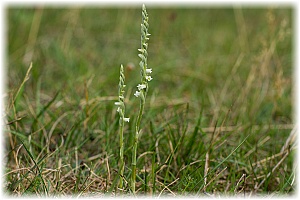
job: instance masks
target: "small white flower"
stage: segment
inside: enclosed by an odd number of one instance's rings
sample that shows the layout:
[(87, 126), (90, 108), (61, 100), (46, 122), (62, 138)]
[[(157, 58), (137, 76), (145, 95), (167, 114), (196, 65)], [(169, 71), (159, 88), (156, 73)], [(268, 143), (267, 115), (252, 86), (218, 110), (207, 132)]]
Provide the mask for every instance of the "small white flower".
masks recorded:
[(139, 49), (137, 50), (143, 53), (146, 51), (143, 49)]
[(121, 110), (120, 107), (118, 107), (117, 110), (118, 114)]
[(114, 104), (118, 106), (122, 105), (121, 102), (115, 102)]
[(153, 78), (150, 76), (146, 76), (146, 80), (149, 81), (151, 81)]
[(147, 75), (148, 74), (152, 73), (152, 68), (147, 68), (146, 71)]
[(137, 88), (138, 88), (139, 91), (147, 87), (146, 86), (145, 84), (138, 84)]
[(139, 97), (141, 93), (142, 92), (136, 91), (134, 95), (134, 96)]
[(130, 118), (125, 118), (123, 119), (125, 122), (129, 122)]

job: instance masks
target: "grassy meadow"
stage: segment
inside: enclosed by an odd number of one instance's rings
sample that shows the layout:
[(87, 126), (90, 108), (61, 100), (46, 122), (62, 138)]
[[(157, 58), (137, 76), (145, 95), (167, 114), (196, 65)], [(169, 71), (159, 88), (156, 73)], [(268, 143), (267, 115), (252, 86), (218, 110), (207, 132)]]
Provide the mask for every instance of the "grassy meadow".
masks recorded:
[[(142, 120), (137, 152), (136, 195), (159, 196), (181, 196), (185, 195), (202, 196), (264, 196), (291, 195), (295, 193), (295, 127), (293, 98), (294, 36), (294, 8), (286, 6), (245, 7), (235, 6), (221, 7), (181, 6), (163, 7), (146, 5), (149, 18), (148, 65), (153, 71)], [(141, 44), (141, 5), (116, 7), (69, 7), (7, 6), (5, 10), (6, 24), (6, 78), (4, 99), (5, 121), (3, 129), (4, 150), (3, 185), (5, 194), (15, 196), (98, 196), (133, 195), (130, 184), (132, 152), (136, 119), (139, 108), (139, 100), (133, 95), (140, 80), (138, 49)], [(119, 189), (119, 118), (115, 104), (118, 99), (119, 68), (122, 63), (124, 67), (126, 116), (131, 120), (124, 127), (124, 187)]]

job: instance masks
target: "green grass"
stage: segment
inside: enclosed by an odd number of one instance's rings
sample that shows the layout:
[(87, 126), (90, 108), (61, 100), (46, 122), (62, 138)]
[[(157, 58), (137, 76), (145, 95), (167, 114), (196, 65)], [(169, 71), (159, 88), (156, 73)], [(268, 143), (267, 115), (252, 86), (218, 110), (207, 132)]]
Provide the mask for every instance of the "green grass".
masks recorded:
[[(142, 131), (138, 146), (136, 190), (137, 195), (198, 195), (202, 196), (219, 195), (249, 196), (260, 195), (290, 195), (295, 193), (295, 148), (293, 140), (289, 141), (294, 126), (292, 97), (293, 79), (294, 7), (213, 7), (186, 7), (160, 8), (146, 5), (149, 19), (151, 37), (148, 50), (148, 67), (153, 70), (142, 121), (140, 126)], [(7, 41), (6, 52), (7, 57), (5, 103), (6, 124), (3, 128), (5, 145), (4, 188), (5, 193), (15, 196), (33, 195), (44, 196), (132, 195), (130, 188), (131, 168), (131, 153), (135, 130), (135, 123), (139, 107), (139, 100), (133, 95), (140, 80), (138, 49), (140, 45), (141, 8), (80, 7), (76, 8), (36, 8), (7, 6), (6, 11)], [(124, 125), (124, 193), (118, 189), (119, 172), (119, 118), (114, 102), (118, 100), (119, 65), (124, 64), (126, 80), (126, 117), (130, 117), (130, 122)], [(26, 72), (31, 76), (26, 79)], [(282, 149), (287, 141), (287, 148)], [(32, 61), (32, 69), (28, 69)]]

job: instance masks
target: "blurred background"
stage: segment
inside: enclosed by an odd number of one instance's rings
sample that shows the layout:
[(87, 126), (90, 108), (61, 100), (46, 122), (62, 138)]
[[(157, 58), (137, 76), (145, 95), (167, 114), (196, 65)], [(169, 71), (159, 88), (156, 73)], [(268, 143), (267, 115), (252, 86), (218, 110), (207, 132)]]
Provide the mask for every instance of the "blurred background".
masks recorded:
[[(153, 69), (153, 80), (150, 85), (149, 93), (158, 97), (157, 102), (175, 104), (181, 102), (189, 102), (194, 111), (200, 112), (200, 104), (208, 110), (208, 114), (222, 116), (232, 105), (236, 113), (235, 118), (240, 114), (247, 115), (247, 119), (256, 123), (264, 123), (279, 120), (291, 122), (292, 118), (292, 79), (293, 68), (292, 43), (293, 9), (288, 7), (250, 7), (242, 8), (238, 6), (228, 7), (181, 7), (163, 8), (148, 6), (149, 13), (150, 33), (148, 66)], [(115, 96), (117, 91), (119, 67), (122, 63), (126, 68), (126, 78), (128, 98), (134, 98), (133, 94), (139, 79), (139, 59), (137, 50), (140, 46), (140, 32), (141, 14), (139, 8), (133, 7), (112, 8), (108, 7), (71, 7), (67, 8), (45, 7), (22, 8), (21, 6), (13, 6), (7, 8), (7, 75), (7, 89), (10, 90), (19, 86), (31, 62), (33, 63), (32, 76), (27, 87), (30, 97), (30, 92), (34, 93), (37, 86), (41, 88), (41, 94), (48, 96), (60, 91), (72, 100), (84, 98), (84, 82), (89, 82), (88, 86), (90, 98), (102, 96)]]

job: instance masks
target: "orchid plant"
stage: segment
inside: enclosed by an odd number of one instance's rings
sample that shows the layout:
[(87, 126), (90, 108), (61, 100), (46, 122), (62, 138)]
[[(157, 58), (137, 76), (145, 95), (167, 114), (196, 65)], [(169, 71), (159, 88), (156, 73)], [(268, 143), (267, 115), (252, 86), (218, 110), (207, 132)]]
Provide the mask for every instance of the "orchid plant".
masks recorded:
[(120, 172), (119, 187), (122, 188), (123, 188), (123, 184), (124, 168), (125, 165), (124, 160), (124, 141), (123, 136), (124, 122), (129, 122), (130, 118), (126, 118), (125, 115), (124, 92), (125, 93), (124, 89), (126, 85), (125, 84), (125, 78), (123, 65), (121, 65), (120, 68), (119, 88), (118, 95), (119, 101), (114, 103), (116, 104), (114, 105), (118, 106), (117, 111), (118, 112), (120, 117), (119, 120), (119, 131), (120, 147), (120, 151), (119, 153), (120, 159), (119, 174)]
[[(148, 23), (148, 16), (145, 5), (143, 5), (142, 8), (141, 38), (141, 48), (137, 50), (140, 52), (138, 55), (141, 59), (140, 63), (139, 63), (141, 75), (141, 82), (137, 86), (137, 90), (134, 94), (135, 97), (140, 98), (140, 107), (135, 126), (135, 131), (132, 150), (132, 162), (131, 187), (133, 194), (135, 194), (136, 167), (137, 159), (137, 154), (138, 138), (141, 131), (140, 126), (145, 104), (145, 100), (147, 95), (148, 89), (148, 82), (154, 79), (149, 75), (152, 73), (152, 69), (147, 67), (147, 59), (148, 55), (147, 51), (148, 45), (147, 41), (148, 41), (150, 35), (148, 31), (149, 24)], [(122, 190), (123, 186), (124, 168), (125, 165), (124, 160), (124, 145), (123, 136), (124, 122), (129, 122), (129, 118), (126, 118), (125, 115), (124, 92), (125, 84), (124, 68), (121, 64), (120, 70), (119, 89), (118, 98), (119, 96), (119, 101), (114, 104), (118, 106), (117, 111), (120, 117), (119, 120), (119, 126), (120, 148), (120, 160), (119, 173), (120, 175), (119, 186)]]
[(147, 95), (148, 89), (148, 82), (152, 80), (153, 78), (149, 75), (152, 73), (152, 69), (148, 68), (147, 61), (148, 54), (147, 51), (148, 45), (147, 41), (148, 41), (150, 35), (148, 31), (149, 26), (148, 21), (148, 16), (145, 5), (143, 3), (142, 9), (142, 13), (141, 34), (141, 48), (137, 50), (141, 53), (137, 55), (141, 58), (141, 59), (140, 63), (139, 63), (141, 75), (141, 83), (137, 85), (137, 89), (139, 89), (133, 94), (138, 98), (140, 98), (140, 107), (135, 126), (135, 132), (133, 145), (132, 156), (132, 165), (131, 184), (131, 188), (133, 193), (135, 194), (136, 167), (138, 139), (140, 132), (140, 126), (143, 113), (144, 109), (145, 101)]

